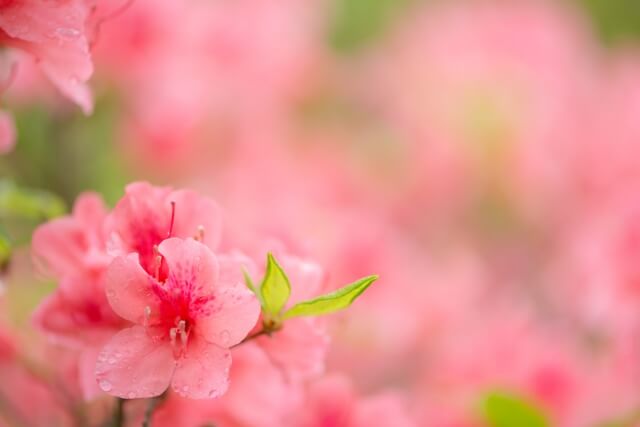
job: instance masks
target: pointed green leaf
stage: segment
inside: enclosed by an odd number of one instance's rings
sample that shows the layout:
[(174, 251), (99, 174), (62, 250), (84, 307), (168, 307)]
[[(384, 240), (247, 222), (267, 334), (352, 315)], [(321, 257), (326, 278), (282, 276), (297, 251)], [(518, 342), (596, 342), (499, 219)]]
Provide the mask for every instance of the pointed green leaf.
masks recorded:
[(259, 296), (257, 292), (254, 284), (249, 274), (244, 267), (243, 269), (242, 267), (242, 272), (247, 288), (251, 291), (257, 296)]
[(285, 313), (284, 319), (300, 316), (316, 316), (331, 313), (349, 307), (357, 297), (361, 295), (374, 281), (378, 279), (378, 276), (368, 276), (335, 291), (315, 298), (310, 300), (301, 302), (295, 305)]
[(261, 285), (260, 292), (263, 308), (267, 313), (273, 316), (278, 316), (286, 304), (290, 295), (291, 289), (289, 280), (285, 273), (270, 252), (267, 256), (267, 266), (265, 275)]
[(509, 394), (495, 392), (488, 395), (483, 403), (483, 409), (484, 415), (489, 426), (494, 427), (549, 427), (550, 423), (542, 410), (533, 403)]

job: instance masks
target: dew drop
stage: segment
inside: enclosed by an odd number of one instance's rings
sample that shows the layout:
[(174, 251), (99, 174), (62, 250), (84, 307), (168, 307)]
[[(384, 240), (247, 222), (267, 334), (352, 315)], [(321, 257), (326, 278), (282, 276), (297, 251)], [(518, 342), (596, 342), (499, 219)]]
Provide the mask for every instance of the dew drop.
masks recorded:
[(109, 392), (112, 388), (112, 386), (110, 382), (106, 380), (100, 380), (99, 385), (102, 390), (106, 392)]
[(117, 361), (115, 357), (110, 357), (107, 362), (112, 365), (116, 363), (116, 361)]

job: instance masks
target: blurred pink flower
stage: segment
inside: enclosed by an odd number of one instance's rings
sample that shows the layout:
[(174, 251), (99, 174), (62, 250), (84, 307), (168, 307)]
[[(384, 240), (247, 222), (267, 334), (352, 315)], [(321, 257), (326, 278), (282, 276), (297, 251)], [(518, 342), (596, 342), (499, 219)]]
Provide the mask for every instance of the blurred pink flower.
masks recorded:
[[(329, 337), (324, 319), (311, 317), (301, 317), (286, 320), (282, 329), (271, 336), (263, 336), (256, 339), (257, 344), (266, 351), (271, 361), (292, 379), (302, 379), (323, 373), (325, 360), (329, 345)], [(276, 252), (276, 256), (289, 278), (291, 285), (291, 294), (287, 307), (322, 294), (326, 283), (326, 274), (318, 264), (290, 255), (278, 256)]]
[(44, 270), (59, 279), (86, 275), (93, 276), (100, 275), (112, 259), (106, 251), (104, 224), (107, 214), (107, 210), (100, 196), (93, 193), (84, 193), (79, 196), (74, 205), (71, 215), (49, 221), (35, 230), (32, 241), (32, 252), (36, 264)]
[[(137, 252), (141, 264), (148, 274), (154, 275), (157, 265), (155, 247), (168, 237), (191, 237), (202, 238), (202, 242), (214, 250), (217, 248), (221, 232), (221, 215), (215, 202), (189, 190), (179, 190), (175, 191), (168, 187), (155, 187), (145, 182), (138, 182), (127, 185), (125, 196), (118, 202), (106, 222), (106, 227), (109, 238), (109, 252), (115, 255), (124, 255)], [(164, 275), (162, 264), (160, 274)]]
[(86, 84), (93, 72), (93, 68), (86, 31), (86, 25), (91, 9), (91, 2), (86, 0), (56, 0), (52, 1), (32, 0), (3, 0), (0, 4), (0, 44), (16, 48), (29, 53), (39, 60), (41, 69), (63, 94), (80, 106), (86, 114), (92, 113), (93, 99), (90, 90)]
[(385, 393), (373, 396), (359, 397), (347, 379), (343, 377), (334, 375), (323, 378), (311, 384), (307, 393), (304, 403), (298, 408), (293, 417), (292, 425), (298, 427), (410, 427), (418, 425), (409, 416), (405, 403), (400, 396), (392, 393)]
[(140, 398), (160, 395), (171, 385), (174, 391), (183, 396), (197, 399), (218, 397), (226, 392), (231, 361), (229, 348), (243, 340), (256, 323), (260, 312), (259, 303), (243, 283), (225, 282), (220, 280), (229, 276), (224, 270), (240, 268), (235, 264), (219, 263), (215, 255), (204, 245), (192, 239), (169, 238), (158, 245), (158, 252), (167, 265), (166, 280), (160, 281), (146, 272), (140, 265), (136, 254), (116, 258), (108, 269), (106, 291), (109, 301), (115, 312), (135, 325), (118, 333), (105, 347), (98, 357), (96, 372), (99, 385), (105, 392), (125, 398)]
[(12, 117), (7, 111), (0, 110), (0, 155), (5, 154), (11, 151), (15, 145), (16, 139), (16, 131), (14, 122)]
[[(214, 401), (187, 400), (171, 392), (166, 402), (154, 413), (153, 426), (170, 427), (178, 425), (186, 427), (200, 427), (210, 422), (220, 427), (279, 427), (286, 425), (285, 420), (292, 408), (300, 404), (301, 390), (299, 386), (286, 382), (279, 368), (275, 367), (266, 354), (254, 343), (247, 343), (233, 350), (233, 368), (230, 374), (230, 387), (225, 395)], [(255, 386), (259, 381), (259, 387)]]
[(104, 227), (107, 211), (103, 201), (97, 194), (83, 193), (76, 201), (71, 215), (56, 219), (38, 227), (34, 233), (32, 243), (33, 258), (41, 269), (58, 279), (58, 288), (39, 305), (33, 314), (33, 323), (55, 343), (71, 347), (78, 352), (78, 381), (85, 398), (92, 399), (99, 391), (96, 385), (94, 371), (98, 349), (104, 345), (105, 341), (124, 326), (125, 321), (115, 314), (109, 305), (105, 293), (104, 273), (112, 258), (106, 251), (106, 241)]

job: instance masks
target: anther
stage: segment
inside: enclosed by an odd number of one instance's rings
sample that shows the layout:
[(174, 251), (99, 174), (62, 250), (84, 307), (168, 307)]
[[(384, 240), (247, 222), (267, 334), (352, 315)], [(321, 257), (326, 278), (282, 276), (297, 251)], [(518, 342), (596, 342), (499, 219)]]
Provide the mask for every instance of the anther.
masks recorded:
[(150, 321), (151, 313), (151, 308), (148, 306), (146, 306), (144, 310), (144, 325), (145, 327), (149, 325)]
[(194, 238), (196, 241), (203, 242), (204, 240), (205, 231), (204, 226), (200, 225), (197, 228), (197, 233), (195, 237)]

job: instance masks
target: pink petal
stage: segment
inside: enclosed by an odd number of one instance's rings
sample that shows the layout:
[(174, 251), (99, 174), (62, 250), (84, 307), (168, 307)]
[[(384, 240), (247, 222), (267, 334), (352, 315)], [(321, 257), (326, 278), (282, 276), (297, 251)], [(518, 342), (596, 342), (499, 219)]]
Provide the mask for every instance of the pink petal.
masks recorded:
[(257, 338), (257, 343), (265, 350), (276, 364), (285, 368), (288, 374), (294, 378), (305, 378), (322, 373), (324, 369), (324, 362), (329, 344), (329, 338), (325, 330), (317, 321), (319, 319), (293, 318), (286, 321), (283, 329), (270, 337), (266, 336)]
[(78, 360), (78, 371), (80, 387), (85, 400), (89, 401), (99, 397), (102, 393), (96, 381), (96, 375), (95, 375), (97, 360), (102, 346), (91, 346), (83, 349)]
[(214, 201), (208, 198), (204, 197), (193, 191), (187, 190), (179, 190), (172, 193), (169, 197), (170, 201), (175, 201), (176, 210), (173, 236), (183, 237), (196, 237), (200, 226), (204, 231), (204, 238), (202, 242), (214, 251), (218, 247), (221, 236), (222, 225), (220, 208)]
[(45, 2), (15, 1), (4, 7), (0, 16), (0, 30), (4, 31), (8, 37), (6, 44), (25, 50), (37, 58), (43, 71), (61, 92), (78, 104), (87, 115), (91, 112), (93, 104), (92, 96), (86, 84), (93, 71), (93, 67), (85, 31), (85, 24), (88, 17), (89, 4), (83, 0), (70, 0), (63, 2)]
[(175, 286), (182, 292), (187, 292), (193, 301), (199, 297), (211, 295), (218, 280), (218, 262), (215, 256), (208, 247), (192, 239), (169, 238), (163, 241), (158, 248), (159, 252), (163, 255), (169, 271), (169, 275), (166, 286), (170, 288)]
[(124, 398), (146, 398), (160, 395), (167, 389), (176, 366), (171, 346), (163, 341), (154, 341), (147, 334), (145, 328), (138, 326), (122, 330), (112, 338), (99, 354), (96, 366), (96, 377), (99, 387), (104, 391), (112, 395)]
[(235, 259), (228, 256), (219, 256), (220, 271), (219, 284), (220, 290), (215, 290), (215, 307), (214, 314), (199, 319), (196, 326), (199, 334), (209, 341), (223, 347), (228, 348), (242, 341), (255, 326), (260, 314), (260, 305), (254, 294), (248, 290), (243, 281), (241, 266)]
[(225, 393), (229, 383), (228, 379), (231, 362), (230, 352), (206, 341), (195, 334), (189, 341), (187, 356), (180, 360), (177, 367), (171, 384), (174, 391), (184, 397), (195, 399), (209, 399), (219, 397)]
[(16, 140), (16, 132), (15, 125), (13, 119), (10, 114), (4, 111), (0, 110), (0, 155), (9, 153), (13, 148), (15, 144)]
[(32, 253), (37, 264), (57, 277), (76, 274), (82, 265), (82, 259), (84, 254), (82, 249), (83, 233), (73, 219), (69, 217), (56, 219), (38, 227), (33, 234), (32, 243)]
[(106, 293), (108, 301), (115, 312), (122, 317), (132, 322), (142, 324), (144, 321), (146, 311), (151, 310), (151, 314), (158, 313), (159, 309), (160, 301), (153, 289), (153, 280), (144, 270), (140, 265), (136, 253), (131, 255), (118, 257), (111, 263), (107, 270), (106, 277)]

